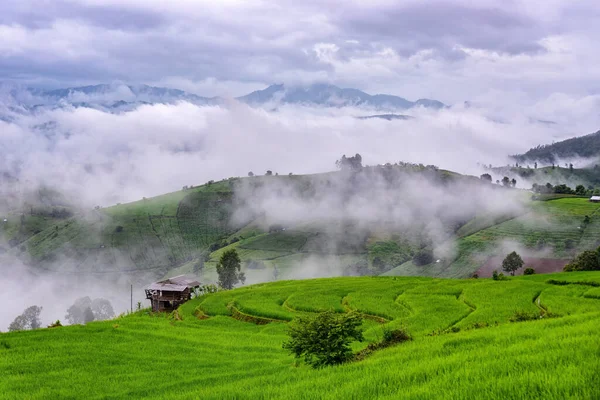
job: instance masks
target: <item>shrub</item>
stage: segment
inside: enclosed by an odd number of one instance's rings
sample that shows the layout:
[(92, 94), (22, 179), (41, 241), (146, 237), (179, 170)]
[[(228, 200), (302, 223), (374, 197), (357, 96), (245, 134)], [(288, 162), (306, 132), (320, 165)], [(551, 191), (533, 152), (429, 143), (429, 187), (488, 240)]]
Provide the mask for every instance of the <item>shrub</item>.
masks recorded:
[(119, 233), (123, 231), (124, 230), (123, 226), (119, 226), (121, 225), (117, 226), (116, 225), (115, 232), (118, 233)]
[(389, 345), (406, 341), (411, 340), (411, 336), (407, 331), (403, 329), (398, 329), (392, 330), (386, 328), (383, 332), (383, 337), (382, 344)]
[(564, 267), (564, 271), (581, 271), (600, 270), (600, 247), (595, 251), (585, 251), (577, 255), (575, 259)]
[(524, 311), (517, 311), (510, 319), (511, 322), (520, 322), (524, 321), (535, 320), (541, 318), (541, 315), (535, 313)]
[(524, 275), (531, 275), (535, 274), (535, 269), (530, 267), (529, 267), (524, 270)]
[(498, 273), (498, 271), (496, 270), (494, 270), (492, 275), (492, 279), (495, 280), (507, 280), (507, 277), (502, 273)]
[(283, 348), (288, 350), (297, 358), (303, 357), (306, 363), (315, 368), (339, 364), (349, 361), (353, 357), (350, 344), (353, 340), (364, 341), (361, 328), (363, 318), (356, 312), (338, 314), (331, 310), (319, 314), (314, 317), (300, 317), (294, 320), (288, 327), (288, 334), (291, 339), (283, 344)]

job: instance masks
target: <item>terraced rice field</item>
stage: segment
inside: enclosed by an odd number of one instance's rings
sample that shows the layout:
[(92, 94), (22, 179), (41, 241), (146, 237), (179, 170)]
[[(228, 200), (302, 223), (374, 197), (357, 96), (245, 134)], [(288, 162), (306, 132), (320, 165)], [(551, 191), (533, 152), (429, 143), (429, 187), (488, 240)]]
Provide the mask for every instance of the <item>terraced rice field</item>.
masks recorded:
[[(91, 323), (87, 325), (0, 334), (0, 399), (88, 398), (273, 399), (405, 398), (410, 399), (592, 399), (600, 397), (600, 344), (597, 339), (600, 325), (600, 273), (590, 272), (521, 277), (506, 281), (384, 277), (323, 279), (262, 284), (203, 296), (184, 304), (175, 315), (153, 315), (142, 311), (110, 321)], [(413, 340), (374, 353), (362, 361), (316, 370), (294, 360), (281, 346), (286, 337), (286, 323), (295, 317), (329, 309), (339, 312), (356, 309), (364, 315), (365, 342), (352, 344), (355, 352), (380, 339), (384, 328), (403, 327), (411, 333)], [(511, 322), (518, 313), (532, 315), (533, 321)]]

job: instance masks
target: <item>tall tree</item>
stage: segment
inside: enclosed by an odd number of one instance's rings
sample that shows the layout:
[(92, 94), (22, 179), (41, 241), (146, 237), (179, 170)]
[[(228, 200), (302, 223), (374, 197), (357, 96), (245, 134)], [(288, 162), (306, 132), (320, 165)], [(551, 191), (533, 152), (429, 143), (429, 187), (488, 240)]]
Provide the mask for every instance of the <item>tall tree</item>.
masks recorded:
[(505, 257), (502, 263), (502, 267), (503, 271), (508, 272), (513, 276), (517, 270), (523, 267), (524, 262), (520, 256), (514, 251)]
[(510, 180), (507, 176), (504, 176), (502, 180), (502, 185), (506, 187), (510, 186), (511, 181)]
[(95, 320), (105, 320), (113, 318), (115, 315), (113, 308), (109, 300), (102, 298), (97, 298), (92, 301), (91, 306), (91, 310), (93, 313)]
[(37, 329), (41, 327), (41, 322), (39, 317), (42, 309), (43, 308), (35, 305), (29, 307), (20, 315), (10, 324), (8, 330), (10, 331), (14, 331), (32, 329)]
[(487, 181), (491, 183), (492, 181), (492, 177), (489, 173), (485, 173), (480, 176), (481, 181), (482, 180)]
[(225, 289), (232, 289), (236, 284), (245, 282), (245, 276), (243, 272), (241, 272), (241, 265), (239, 255), (234, 248), (223, 253), (216, 268), (218, 275), (218, 285)]

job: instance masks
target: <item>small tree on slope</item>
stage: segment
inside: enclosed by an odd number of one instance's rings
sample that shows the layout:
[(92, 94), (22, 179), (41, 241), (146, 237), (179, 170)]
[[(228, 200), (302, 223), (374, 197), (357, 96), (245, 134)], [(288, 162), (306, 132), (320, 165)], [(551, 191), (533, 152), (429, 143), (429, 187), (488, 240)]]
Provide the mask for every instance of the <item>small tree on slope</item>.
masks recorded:
[(218, 285), (225, 289), (232, 289), (236, 284), (245, 282), (245, 277), (244, 273), (240, 271), (241, 267), (240, 259), (235, 249), (231, 249), (223, 253), (217, 266), (218, 280)]
[(340, 314), (330, 310), (313, 317), (298, 317), (289, 325), (288, 332), (291, 339), (283, 344), (283, 348), (289, 350), (297, 358), (304, 357), (305, 362), (315, 368), (339, 364), (350, 360), (353, 356), (350, 345), (353, 340), (363, 341), (364, 337), (360, 328), (362, 324), (362, 317), (356, 312)]
[(523, 267), (524, 263), (521, 257), (514, 251), (505, 257), (502, 263), (502, 267), (503, 271), (509, 273), (513, 276), (517, 270)]

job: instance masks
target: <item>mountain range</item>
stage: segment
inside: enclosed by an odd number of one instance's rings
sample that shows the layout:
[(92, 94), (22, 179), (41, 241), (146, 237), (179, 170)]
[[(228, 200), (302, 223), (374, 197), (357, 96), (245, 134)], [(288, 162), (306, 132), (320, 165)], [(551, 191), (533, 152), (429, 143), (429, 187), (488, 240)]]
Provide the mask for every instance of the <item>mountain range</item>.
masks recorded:
[[(69, 107), (88, 107), (110, 112), (128, 111), (144, 104), (168, 104), (184, 101), (199, 105), (216, 105), (225, 103), (226, 99), (222, 97), (204, 97), (182, 90), (144, 85), (104, 84), (48, 90), (33, 88), (22, 88), (5, 83), (0, 89), (0, 100), (9, 111), (19, 113), (35, 111), (39, 109), (49, 109)], [(358, 89), (342, 88), (327, 84), (316, 84), (305, 86), (288, 86), (278, 84), (235, 98), (239, 101), (255, 107), (267, 107), (274, 110), (281, 105), (290, 104), (310, 106), (333, 107), (359, 106), (377, 110), (395, 111), (419, 107), (438, 109), (446, 107), (442, 102), (430, 99), (419, 99), (414, 102), (398, 96), (383, 94), (370, 95)]]

